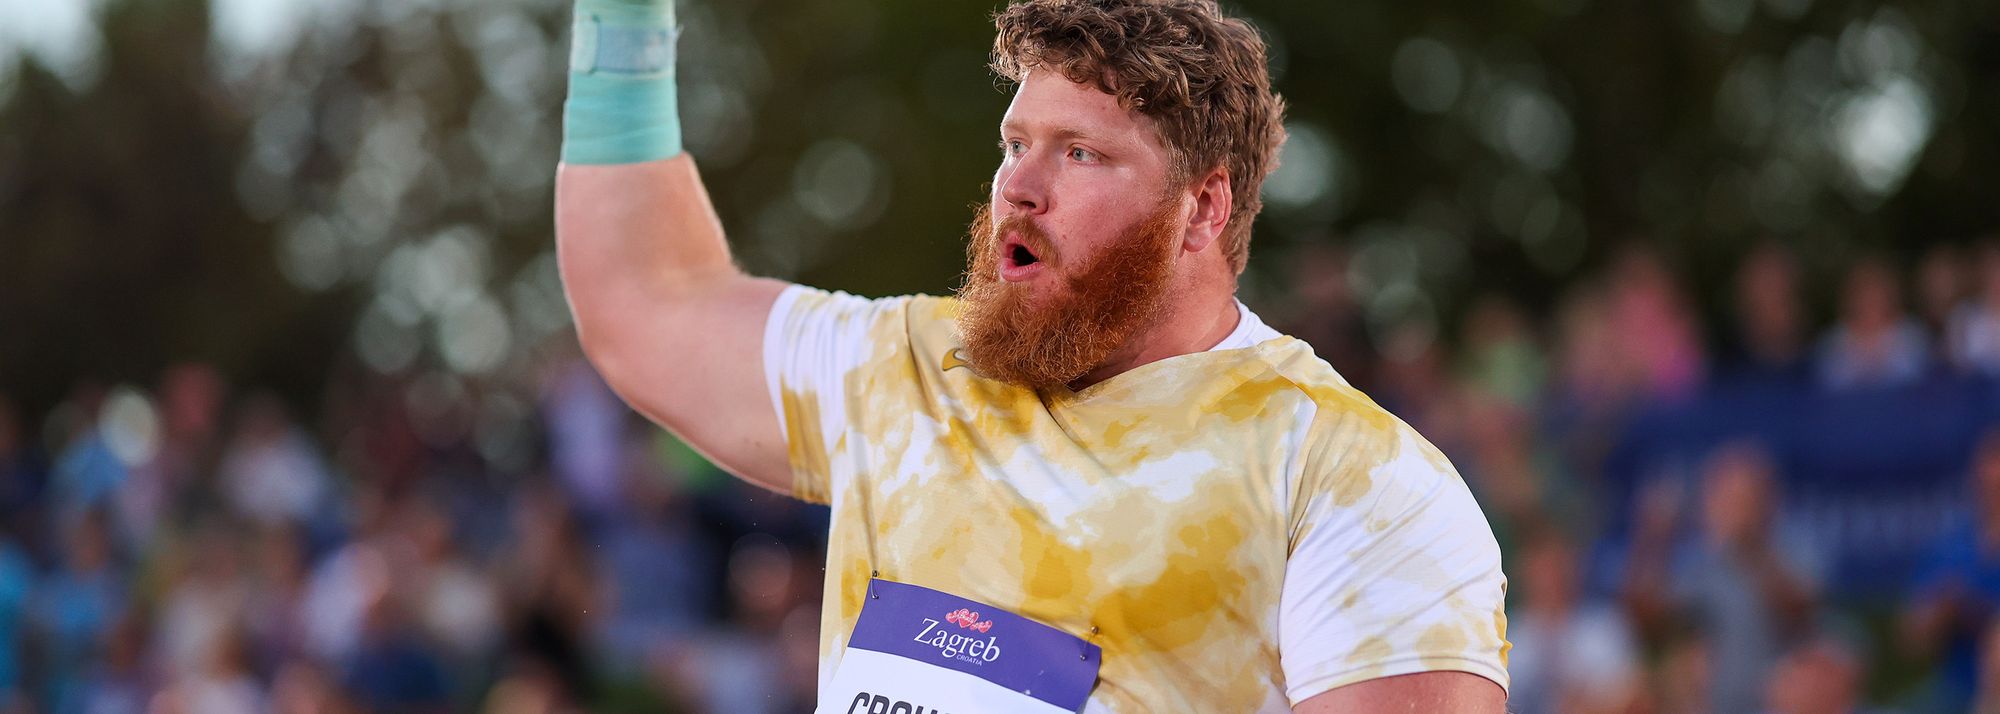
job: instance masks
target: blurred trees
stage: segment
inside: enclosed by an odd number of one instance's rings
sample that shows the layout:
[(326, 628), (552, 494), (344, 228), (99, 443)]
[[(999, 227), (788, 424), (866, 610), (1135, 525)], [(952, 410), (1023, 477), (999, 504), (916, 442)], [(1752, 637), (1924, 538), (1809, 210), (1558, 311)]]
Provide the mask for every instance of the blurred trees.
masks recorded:
[[(93, 73), (52, 71), (31, 57), (0, 82), (0, 390), (38, 411), (80, 377), (146, 381), (167, 361), (200, 358), (309, 402), (337, 361), (384, 371), (478, 379), (526, 368), (535, 348), (568, 328), (552, 259), (549, 215), (567, 43), (566, 1), (332, 0), (292, 12), (303, 24), (271, 45), (248, 45), (216, 32), (202, 0), (109, 0), (98, 17), (106, 48)], [(1302, 244), (1331, 242), (1352, 251), (1351, 272), (1371, 323), (1448, 322), (1471, 296), (1496, 288), (1543, 306), (1572, 278), (1633, 240), (1660, 247), (1706, 299), (1747, 244), (1765, 238), (1794, 244), (1824, 269), (1859, 251), (1910, 252), (1930, 243), (1967, 241), (2000, 226), (1991, 191), (2000, 174), (2000, 5), (1975, 1), (1863, 3), (1822, 0), (1695, 0), (1688, 2), (1533, 0), (1481, 5), (1430, 1), (1395, 4), (1230, 2), (1271, 36), (1279, 88), (1292, 100), (1292, 140), (1271, 183), (1246, 291), (1253, 304), (1285, 296), (1284, 258)], [(991, 31), (985, 3), (685, 2), (682, 89), (687, 134), (745, 264), (763, 272), (871, 294), (950, 290), (962, 268), (961, 230), (992, 169), (993, 128), (1007, 100), (983, 66)]]
[(244, 367), (275, 358), (285, 339), (330, 341), (325, 329), (312, 330), (298, 318), (311, 307), (272, 270), (269, 235), (235, 202), (232, 178), (244, 145), (245, 114), (219, 94), (206, 66), (207, 18), (199, 3), (119, 4), (102, 17), (103, 30), (108, 37), (100, 79), (79, 92), (33, 61), (21, 64), (0, 112), (0, 388), (39, 406), (77, 377), (147, 377), (168, 355), (211, 357)]

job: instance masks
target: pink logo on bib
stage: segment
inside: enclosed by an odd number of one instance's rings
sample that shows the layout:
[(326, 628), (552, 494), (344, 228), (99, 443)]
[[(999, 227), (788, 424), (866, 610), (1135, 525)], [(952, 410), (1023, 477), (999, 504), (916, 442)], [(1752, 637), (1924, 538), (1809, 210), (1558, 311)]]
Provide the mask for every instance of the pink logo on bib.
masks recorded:
[(980, 613), (971, 611), (965, 608), (960, 609), (943, 615), (944, 620), (955, 624), (962, 628), (967, 628), (983, 633), (989, 632), (993, 624), (992, 620), (980, 621)]

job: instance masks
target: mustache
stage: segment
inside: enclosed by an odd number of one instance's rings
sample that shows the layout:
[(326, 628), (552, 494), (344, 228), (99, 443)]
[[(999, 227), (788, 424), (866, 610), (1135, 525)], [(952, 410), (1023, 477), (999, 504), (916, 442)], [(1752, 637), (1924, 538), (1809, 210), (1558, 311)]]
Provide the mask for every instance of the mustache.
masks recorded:
[(1153, 216), (1122, 232), (1097, 252), (1079, 247), (1078, 263), (1058, 270), (1056, 289), (1036, 291), (1003, 282), (997, 274), (1004, 234), (1036, 254), (1038, 261), (1048, 260), (1055, 243), (1027, 214), (1017, 214), (995, 221), (990, 203), (976, 204), (968, 249), (968, 271), (957, 293), (962, 309), (954, 321), (966, 360), (986, 377), (1036, 389), (1071, 383), (1105, 361), (1109, 355), (1156, 321), (1165, 307), (1176, 237), (1173, 220), (1176, 205), (1163, 201)]
[(1025, 246), (1035, 257), (1038, 262), (1056, 264), (1058, 257), (1058, 250), (1054, 242), (1049, 236), (1031, 217), (1024, 214), (1014, 214), (1001, 219), (994, 229), (994, 234), (998, 240), (1005, 241), (1010, 237)]

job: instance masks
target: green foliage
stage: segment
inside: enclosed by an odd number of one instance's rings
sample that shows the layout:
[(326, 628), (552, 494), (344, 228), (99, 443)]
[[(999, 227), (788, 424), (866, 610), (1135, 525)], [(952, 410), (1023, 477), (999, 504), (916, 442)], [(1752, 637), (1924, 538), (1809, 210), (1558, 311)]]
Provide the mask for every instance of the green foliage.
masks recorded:
[[(19, 64), (0, 109), (0, 389), (37, 410), (79, 378), (145, 381), (171, 360), (202, 359), (310, 402), (330, 369), (344, 365), (396, 372), (444, 370), (475, 378), (516, 373), (568, 327), (551, 256), (550, 209), (569, 8), (558, 1), (357, 3), (314, 15), (288, 46), (259, 52), (212, 37), (202, 1), (113, 2), (100, 20), (106, 48), (96, 80), (75, 88), (31, 60)], [(1469, 296), (1498, 288), (1540, 306), (1626, 241), (1660, 247), (1710, 304), (1745, 245), (1763, 239), (1792, 243), (1827, 270), (1858, 250), (1912, 252), (1932, 243), (1965, 241), (2000, 226), (1990, 191), (2000, 180), (2000, 6), (1968, 0), (1941, 3), (1745, 0), (1645, 3), (1533, 0), (1480, 5), (1422, 1), (1397, 3), (1230, 3), (1271, 36), (1279, 88), (1291, 98), (1294, 138), (1258, 229), (1247, 291), (1253, 302), (1286, 297), (1285, 260), (1303, 246), (1331, 243), (1352, 251), (1363, 305), (1377, 324), (1452, 315)], [(991, 8), (976, 3), (688, 2), (681, 77), (686, 131), (744, 263), (762, 272), (870, 294), (950, 290), (962, 268), (962, 228), (992, 171), (993, 128), (1008, 99), (984, 68)]]

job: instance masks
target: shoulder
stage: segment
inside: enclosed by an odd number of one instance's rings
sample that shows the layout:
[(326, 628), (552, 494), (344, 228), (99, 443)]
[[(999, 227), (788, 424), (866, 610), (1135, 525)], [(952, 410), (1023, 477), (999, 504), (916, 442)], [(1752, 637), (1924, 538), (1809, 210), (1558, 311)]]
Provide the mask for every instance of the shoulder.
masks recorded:
[(842, 327), (872, 327), (879, 323), (899, 319), (907, 313), (911, 305), (924, 300), (937, 300), (924, 295), (910, 295), (875, 298), (862, 297), (842, 291), (833, 291), (801, 285), (791, 285), (781, 292), (773, 306), (772, 321), (776, 327), (789, 323), (809, 323), (830, 322)]
[(1310, 407), (1314, 414), (1314, 431), (1335, 428), (1345, 423), (1350, 427), (1365, 427), (1386, 434), (1402, 426), (1401, 422), (1365, 394), (1354, 387), (1330, 364), (1315, 354), (1309, 344), (1293, 337), (1282, 336), (1243, 350), (1242, 358), (1256, 370), (1266, 372), (1265, 380), (1281, 384), (1283, 389), (1266, 390)]
[[(1328, 499), (1333, 506), (1346, 507), (1366, 502), (1379, 507), (1411, 507), (1443, 499), (1452, 502), (1451, 510), (1463, 510), (1457, 501), (1471, 498), (1450, 459), (1413, 428), (1346, 381), (1331, 365), (1316, 356), (1305, 342), (1289, 337), (1263, 343), (1250, 350), (1275, 379), (1282, 380), (1300, 412), (1310, 414), (1298, 445), (1292, 492), (1295, 519), (1304, 518), (1304, 511), (1318, 499)], [(1286, 405), (1273, 403), (1271, 409), (1284, 409)]]
[(904, 312), (908, 331), (913, 340), (956, 343), (956, 319), (960, 310), (960, 302), (955, 298), (919, 294), (908, 297)]
[(852, 368), (907, 350), (914, 335), (913, 326), (927, 321), (923, 318), (942, 309), (941, 299), (918, 294), (868, 299), (844, 292), (794, 285), (782, 291), (773, 306), (766, 329), (766, 355), (771, 359), (773, 350), (818, 364), (836, 364)]
[(1296, 507), (1315, 495), (1335, 495), (1342, 506), (1365, 494), (1387, 490), (1430, 493), (1457, 480), (1457, 472), (1444, 455), (1406, 423), (1347, 382), (1329, 363), (1315, 355), (1308, 344), (1293, 337), (1278, 337), (1239, 351), (1227, 360), (1225, 368), (1239, 376), (1220, 399), (1204, 404), (1205, 408), (1230, 414), (1282, 420), (1298, 430), (1291, 439), (1293, 459), (1291, 468)]

